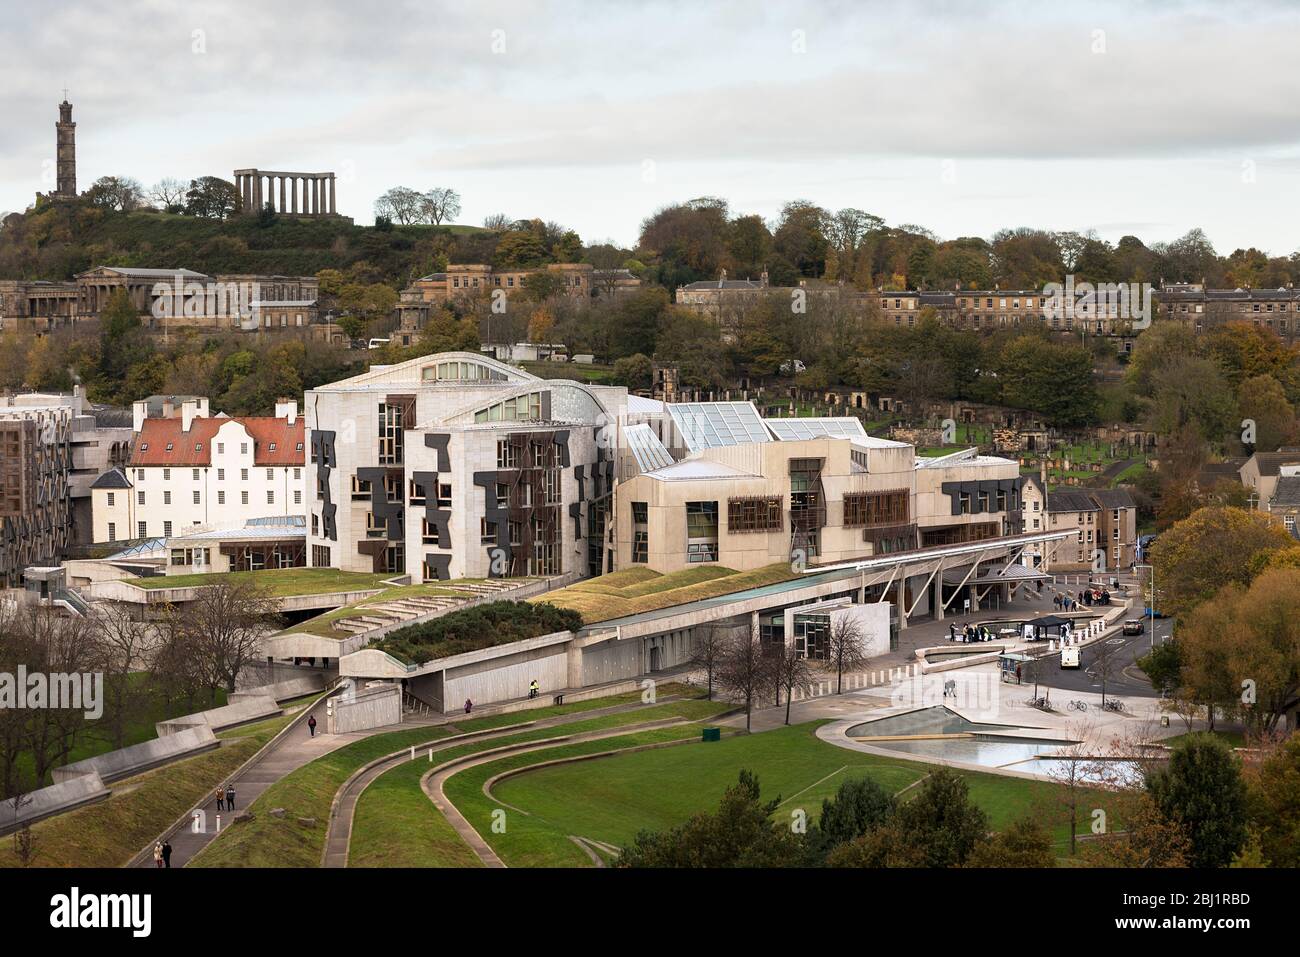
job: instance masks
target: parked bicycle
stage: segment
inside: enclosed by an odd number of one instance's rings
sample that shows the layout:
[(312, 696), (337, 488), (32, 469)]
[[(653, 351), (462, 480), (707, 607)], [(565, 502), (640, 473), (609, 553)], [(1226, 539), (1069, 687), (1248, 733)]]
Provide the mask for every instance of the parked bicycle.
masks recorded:
[(1108, 699), (1103, 706), (1104, 710), (1115, 712), (1124, 712), (1126, 707), (1123, 701), (1118, 699)]
[(1074, 699), (1069, 702), (1067, 706), (1068, 710), (1075, 711), (1085, 711), (1089, 708), (1087, 702), (1079, 699)]
[(1028, 707), (1037, 708), (1043, 710), (1048, 710), (1050, 706), (1047, 696), (1041, 697), (1031, 697), (1026, 699), (1025, 703)]

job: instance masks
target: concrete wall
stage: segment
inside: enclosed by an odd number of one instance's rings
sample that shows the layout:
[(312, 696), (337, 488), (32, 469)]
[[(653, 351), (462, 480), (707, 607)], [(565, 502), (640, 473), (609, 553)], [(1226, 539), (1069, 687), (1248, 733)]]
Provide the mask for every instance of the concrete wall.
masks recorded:
[(234, 704), (251, 698), (268, 697), (277, 702), (285, 701), (323, 691), (325, 686), (324, 674), (314, 673), (277, 682), (243, 691), (236, 691), (228, 696), (228, 702)]
[(402, 697), (400, 685), (392, 684), (362, 690), (350, 697), (338, 696), (328, 699), (326, 729), (330, 734), (339, 734), (399, 724), (402, 717)]
[(0, 801), (0, 834), (7, 834), (25, 825), (107, 797), (110, 793), (98, 775), (92, 772), (29, 793), (30, 803), (25, 803), (16, 813), (12, 801)]
[(545, 697), (569, 687), (568, 672), (568, 657), (564, 644), (522, 651), (502, 658), (468, 664), (447, 670), (444, 677), (444, 711), (450, 712), (462, 708), (466, 697), (478, 704), (527, 697), (530, 682), (535, 679), (540, 685), (540, 696)]
[(246, 694), (238, 701), (222, 707), (179, 717), (155, 724), (156, 731), (160, 738), (199, 726), (206, 726), (214, 732), (281, 714), (282, 710), (273, 698), (263, 695)]
[(201, 725), (53, 769), (52, 775), (56, 784), (95, 773), (102, 782), (109, 782), (124, 778), (175, 760), (216, 748), (220, 745), (210, 726)]

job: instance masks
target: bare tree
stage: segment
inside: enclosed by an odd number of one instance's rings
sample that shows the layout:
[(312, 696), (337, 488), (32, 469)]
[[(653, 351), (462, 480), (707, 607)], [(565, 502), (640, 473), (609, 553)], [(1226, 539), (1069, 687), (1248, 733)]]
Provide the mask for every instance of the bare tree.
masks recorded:
[(374, 210), (376, 216), (384, 216), (393, 221), (403, 225), (421, 222), (424, 211), (425, 197), (416, 190), (407, 187), (397, 186), (389, 189), (375, 201)]
[(422, 212), (427, 221), (435, 225), (439, 225), (445, 221), (452, 222), (461, 213), (461, 197), (454, 189), (439, 187), (435, 187), (423, 194)]
[(845, 614), (833, 622), (827, 640), (826, 660), (835, 671), (837, 679), (836, 694), (842, 693), (842, 681), (844, 673), (853, 671), (865, 666), (869, 659), (865, 647), (865, 636), (860, 621)]
[(1087, 742), (1091, 734), (1092, 725), (1085, 720), (1070, 727), (1068, 733), (1073, 743), (1053, 753), (1054, 760), (1048, 775), (1059, 787), (1051, 789), (1056, 805), (1068, 817), (1071, 855), (1075, 853), (1077, 845), (1077, 830), (1080, 810), (1088, 805), (1087, 795), (1092, 789), (1089, 779), (1089, 772), (1095, 762), (1095, 758), (1089, 751)]
[[(29, 822), (17, 828), (12, 835), (13, 839), (14, 854), (21, 867), (30, 867), (34, 862), (37, 856), (34, 839)], [(29, 795), (20, 793), (13, 796), (5, 801), (12, 809), (16, 821), (24, 807), (32, 803), (33, 799)]]
[(717, 679), (719, 685), (728, 696), (743, 703), (746, 716), (746, 729), (751, 731), (753, 706), (773, 685), (772, 655), (768, 654), (762, 643), (757, 626), (735, 635), (727, 643), (725, 651), (719, 663)]
[(728, 644), (723, 626), (714, 622), (702, 626), (697, 633), (689, 662), (692, 666), (705, 672), (709, 701), (713, 698), (715, 680), (720, 664), (726, 653)]
[(785, 695), (785, 725), (790, 724), (793, 691), (797, 688), (806, 686), (811, 682), (812, 674), (808, 661), (792, 643), (771, 655), (772, 680), (777, 690), (777, 702), (779, 706), (782, 691)]
[(213, 700), (203, 667), (195, 650), (197, 642), (183, 626), (181, 617), (175, 606), (168, 605), (151, 616), (156, 621), (158, 638), (149, 655), (149, 679), (168, 703), (177, 700), (185, 700), (188, 710), (193, 710), (196, 696), (206, 688), (209, 692), (208, 701)]
[(224, 686), (228, 693), (234, 691), (239, 674), (248, 663), (258, 658), (262, 638), (278, 622), (277, 603), (256, 585), (248, 580), (226, 581), (198, 590), (194, 599), (186, 604), (181, 613), (182, 627), (189, 637), (210, 687)]
[(105, 709), (114, 748), (125, 747), (125, 731), (131, 717), (140, 710), (143, 701), (131, 686), (132, 674), (143, 669), (154, 640), (151, 625), (132, 617), (128, 605), (108, 602), (91, 621), (90, 638), (98, 646), (98, 655), (104, 671), (106, 696)]
[(494, 213), (485, 217), (482, 224), (484, 228), (493, 231), (502, 232), (510, 229), (513, 222), (505, 213)]
[(184, 208), (189, 187), (188, 183), (169, 177), (161, 180), (150, 188), (148, 194), (149, 200), (162, 210), (178, 212)]

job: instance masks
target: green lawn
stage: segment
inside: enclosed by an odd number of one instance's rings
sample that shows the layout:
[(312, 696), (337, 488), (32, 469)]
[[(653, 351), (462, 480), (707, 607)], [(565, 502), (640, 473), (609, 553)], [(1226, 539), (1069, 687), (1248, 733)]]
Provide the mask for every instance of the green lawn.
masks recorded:
[(248, 580), (275, 597), (283, 597), (384, 588), (383, 581), (400, 575), (346, 572), (330, 568), (291, 568), (258, 571), (196, 574), (127, 579), (126, 583), (150, 590), (216, 585), (226, 581), (230, 583)]
[[(424, 754), (385, 773), (367, 788), (357, 805), (350, 848), (349, 867), (440, 867), (479, 866), (479, 860), (423, 792), (419, 780), (432, 769), (459, 758), (508, 745), (679, 717), (695, 721), (715, 716), (730, 706), (696, 699), (667, 702), (619, 713), (565, 723), (557, 727), (536, 728), (501, 737), (470, 741), (434, 753), (432, 764)], [(480, 730), (500, 724), (463, 723), (461, 730)], [(609, 706), (610, 699), (597, 699), (598, 706)], [(516, 713), (507, 717), (523, 721), (524, 715)]]
[[(567, 838), (571, 833), (621, 846), (629, 842), (641, 828), (660, 829), (679, 823), (696, 812), (715, 809), (725, 787), (735, 782), (742, 767), (758, 773), (765, 798), (781, 797), (780, 816), (801, 808), (815, 821), (822, 803), (846, 777), (868, 775), (895, 793), (930, 772), (933, 766), (854, 752), (823, 742), (814, 735), (819, 721), (750, 735), (734, 735), (716, 743), (695, 743), (540, 769), (501, 781), (492, 792), (499, 801), (529, 812), (527, 817), (507, 810), (507, 833), (495, 836), (485, 824), (497, 804), (482, 794), (483, 781), (509, 767), (527, 765), (565, 754), (567, 748), (505, 760), (465, 771), (447, 781), (446, 792), (506, 861), (513, 865), (583, 865), (588, 860)], [(986, 811), (994, 828), (1002, 828), (1016, 818), (1041, 810), (1056, 785), (981, 772), (959, 772), (967, 781), (973, 801)], [(1059, 822), (1054, 829), (1059, 842), (1068, 832)], [(607, 740), (601, 751), (619, 746)]]
[[(544, 708), (459, 721), (455, 726), (425, 727), (379, 734), (345, 746), (294, 771), (271, 786), (250, 807), (255, 819), (228, 828), (191, 861), (189, 866), (224, 867), (256, 866), (277, 867), (318, 867), (327, 831), (329, 810), (335, 793), (351, 774), (370, 761), (405, 748), (431, 743), (456, 733), (500, 727), (561, 714), (576, 713), (640, 700), (639, 692)], [(298, 818), (314, 818), (317, 824), (310, 829), (297, 823)], [(284, 818), (270, 817), (269, 810), (281, 807), (287, 809)], [(675, 687), (670, 685), (660, 689), (660, 694), (670, 694)]]
[[(38, 822), (31, 827), (37, 856), (33, 866), (48, 867), (120, 867), (248, 759), (293, 718), (289, 714), (221, 733), (223, 747), (112, 784), (110, 797), (95, 804)], [(11, 840), (0, 841), (0, 868), (18, 866)]]

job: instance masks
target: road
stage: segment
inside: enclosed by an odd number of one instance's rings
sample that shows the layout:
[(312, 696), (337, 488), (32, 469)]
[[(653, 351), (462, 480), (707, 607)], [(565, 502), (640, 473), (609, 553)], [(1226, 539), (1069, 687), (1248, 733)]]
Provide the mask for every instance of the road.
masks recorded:
[[(1059, 669), (1059, 652), (1051, 657), (1057, 667), (1043, 683), (1056, 690), (1101, 693), (1102, 685), (1098, 664), (1103, 654), (1110, 659), (1110, 671), (1106, 683), (1106, 695), (1149, 697), (1157, 697), (1157, 692), (1136, 664), (1136, 659), (1146, 654), (1152, 646), (1151, 620), (1144, 619), (1146, 629), (1143, 634), (1135, 636), (1116, 636), (1082, 648), (1080, 669)], [(1155, 625), (1155, 639), (1157, 643), (1168, 640), (1173, 625), (1169, 619), (1157, 619)]]

